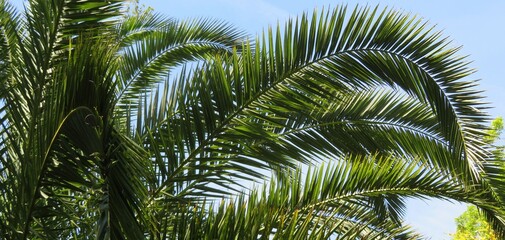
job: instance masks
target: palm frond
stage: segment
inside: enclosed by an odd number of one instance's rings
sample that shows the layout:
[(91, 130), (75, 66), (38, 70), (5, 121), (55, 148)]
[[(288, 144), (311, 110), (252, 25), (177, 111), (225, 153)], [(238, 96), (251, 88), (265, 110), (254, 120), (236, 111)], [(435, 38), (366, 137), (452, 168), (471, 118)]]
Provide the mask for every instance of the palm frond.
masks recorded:
[(131, 16), (123, 20), (118, 27), (118, 36), (122, 42), (121, 59), (122, 65), (118, 77), (120, 81), (118, 85), (118, 112), (125, 111), (125, 107), (130, 112), (135, 110), (139, 98), (142, 94), (147, 93), (157, 84), (163, 82), (168, 73), (176, 67), (188, 62), (204, 59), (215, 54), (231, 52), (232, 48), (237, 47), (244, 38), (244, 34), (224, 22), (208, 19), (201, 19), (189, 21), (178, 21), (170, 19), (165, 19), (149, 12), (135, 16)]
[[(236, 200), (226, 201), (217, 206), (201, 209), (192, 205), (180, 206), (176, 217), (167, 219), (168, 236), (180, 239), (187, 237), (206, 238), (221, 238), (238, 237), (248, 239), (255, 239), (266, 237), (277, 239), (327, 239), (331, 236), (341, 239), (354, 239), (358, 238), (377, 239), (389, 238), (400, 239), (420, 239), (420, 237), (403, 224), (404, 199), (412, 197), (417, 198), (435, 197), (447, 200), (452, 199), (468, 202), (480, 202), (484, 192), (475, 191), (469, 192), (449, 175), (441, 176), (437, 168), (423, 167), (423, 162), (407, 163), (400, 159), (392, 157), (377, 157), (349, 156), (337, 162), (329, 163), (317, 169), (309, 169), (304, 177), (299, 170), (285, 178), (271, 179), (269, 184), (263, 185), (263, 191), (252, 191), (248, 197), (242, 196)], [(498, 210), (492, 200), (485, 204), (489, 212)]]
[(448, 43), (419, 20), (393, 11), (378, 12), (377, 9), (357, 8), (348, 16), (344, 7), (331, 11), (324, 11), (320, 14), (306, 15), (295, 21), (288, 22), (284, 30), (269, 31), (251, 45), (245, 43), (240, 52), (218, 57), (182, 74), (166, 91), (163, 108), (149, 108), (158, 104), (159, 100), (147, 101), (138, 108), (150, 113), (138, 119), (158, 119), (140, 138), (156, 154), (155, 167), (161, 180), (152, 198), (168, 193), (168, 199), (177, 196), (198, 196), (204, 192), (222, 194), (221, 188), (208, 187), (213, 185), (229, 187), (234, 177), (247, 179), (261, 177), (264, 169), (277, 169), (280, 174), (289, 167), (323, 158), (338, 159), (348, 154), (396, 156), (405, 163), (424, 162), (423, 168), (435, 168), (441, 173), (450, 175), (468, 191), (481, 183), (479, 172), (486, 154), (482, 146), (483, 124), (486, 118), (473, 82), (464, 78), (473, 71), (466, 68), (464, 59), (456, 56), (456, 49), (447, 47)]

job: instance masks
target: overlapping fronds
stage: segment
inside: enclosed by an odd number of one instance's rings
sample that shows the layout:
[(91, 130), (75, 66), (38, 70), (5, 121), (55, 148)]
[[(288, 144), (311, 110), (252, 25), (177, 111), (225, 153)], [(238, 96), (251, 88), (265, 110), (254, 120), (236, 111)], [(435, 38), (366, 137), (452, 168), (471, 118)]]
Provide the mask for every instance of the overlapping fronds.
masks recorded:
[(165, 197), (211, 195), (209, 191), (221, 195), (224, 188), (232, 187), (234, 177), (246, 179), (263, 175), (262, 169), (275, 169), (278, 174), (299, 163), (312, 163), (316, 160), (328, 160), (339, 159), (348, 154), (397, 156), (407, 163), (418, 159), (429, 167), (451, 176), (465, 189), (481, 186), (480, 173), (486, 153), (482, 146), (482, 123), (487, 120), (481, 109), (480, 97), (473, 81), (466, 78), (472, 71), (462, 57), (457, 56), (457, 49), (448, 48), (449, 43), (420, 20), (392, 11), (358, 7), (348, 16), (344, 7), (331, 11), (304, 15), (297, 20), (288, 22), (284, 29), (271, 30), (251, 44), (245, 43), (240, 52), (236, 51), (231, 55), (220, 55), (190, 71), (183, 71), (178, 80), (160, 92), (142, 102), (143, 112), (138, 118), (149, 125), (148, 132), (139, 137), (146, 140), (150, 150), (154, 152), (155, 166), (161, 179), (153, 197), (161, 196)]
[[(484, 164), (487, 154), (483, 146), (485, 114), (465, 59), (423, 21), (396, 11), (357, 6), (350, 14), (345, 6), (304, 15), (268, 31), (253, 41), (246, 40), (244, 34), (227, 24), (209, 19), (179, 21), (162, 17), (149, 11), (122, 17), (123, 1), (28, 1), (26, 14), (22, 18), (4, 1), (0, 1), (0, 67), (1, 85), (0, 130), (0, 235), (10, 239), (55, 239), (96, 235), (100, 239), (182, 238), (187, 237), (227, 238), (232, 236), (289, 238), (380, 238), (417, 236), (402, 224), (405, 197), (435, 197), (473, 203), (486, 212), (496, 229), (504, 229), (500, 193), (489, 185), (500, 182), (500, 168), (491, 162)], [(260, 180), (273, 171), (275, 178), (265, 191), (222, 204), (215, 209), (209, 209), (206, 201), (236, 193), (243, 181)], [(301, 173), (291, 174), (299, 164), (314, 165), (327, 161), (324, 169), (309, 172), (304, 181)], [(167, 74), (180, 66), (182, 70), (175, 79)], [(491, 180), (483, 180), (483, 176), (497, 176)], [(485, 175), (483, 169), (497, 171)]]
[[(446, 42), (439, 39), (438, 34), (425, 30), (423, 23), (392, 11), (378, 12), (370, 8), (356, 9), (346, 21), (345, 8), (339, 8), (333, 11), (314, 14), (311, 21), (306, 14), (298, 21), (288, 23), (285, 30), (267, 33), (262, 39), (257, 39), (254, 49), (247, 44), (242, 52), (216, 59), (190, 74), (182, 74), (180, 80), (173, 84), (166, 108), (156, 110), (156, 116), (166, 112), (166, 123), (156, 130), (157, 134), (169, 134), (168, 138), (177, 139), (170, 147), (183, 157), (180, 168), (184, 169), (198, 162), (194, 168), (206, 168), (203, 163), (236, 162), (264, 167), (263, 163), (285, 165), (295, 161), (310, 162), (312, 158), (321, 153), (334, 157), (349, 153), (369, 154), (384, 151), (410, 157), (421, 155), (427, 163), (466, 181), (479, 178), (476, 174), (485, 153), (480, 147), (478, 127), (485, 119), (479, 109), (479, 99), (470, 83), (463, 78), (471, 72), (451, 48), (446, 51)], [(147, 113), (144, 119), (152, 118), (153, 113)], [(391, 91), (399, 92), (389, 97)], [(391, 106), (384, 104), (388, 100)]]
[(3, 60), (2, 109), (2, 197), (2, 238), (15, 239), (37, 238), (42, 239), (60, 239), (97, 234), (97, 223), (103, 223), (104, 227), (98, 231), (99, 237), (102, 233), (110, 237), (125, 236), (133, 239), (143, 236), (137, 218), (141, 215), (142, 197), (146, 192), (143, 181), (147, 175), (146, 165), (132, 153), (139, 151), (132, 142), (114, 133), (112, 115), (115, 97), (114, 77), (117, 64), (117, 51), (112, 41), (105, 39), (106, 32), (112, 30), (121, 7), (121, 1), (28, 1), (24, 20), (20, 20), (2, 0), (2, 44)]

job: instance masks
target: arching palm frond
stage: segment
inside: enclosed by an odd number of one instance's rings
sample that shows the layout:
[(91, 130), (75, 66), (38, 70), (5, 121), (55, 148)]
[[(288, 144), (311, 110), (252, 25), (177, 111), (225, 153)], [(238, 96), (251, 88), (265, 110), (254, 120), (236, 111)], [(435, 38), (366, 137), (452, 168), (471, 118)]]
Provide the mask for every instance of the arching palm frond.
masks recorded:
[(245, 36), (242, 32), (223, 22), (210, 19), (202, 19), (190, 21), (179, 21), (172, 19), (166, 19), (148, 11), (138, 15), (127, 17), (117, 26), (119, 40), (122, 44), (121, 53), (121, 66), (118, 78), (118, 114), (128, 111), (134, 114), (140, 96), (147, 93), (158, 84), (164, 82), (168, 72), (183, 63), (205, 59), (215, 54), (231, 52), (232, 47), (237, 47)]
[[(297, 24), (288, 24), (285, 36), (281, 37), (281, 32), (268, 34), (262, 44), (258, 39), (254, 50), (246, 46), (243, 52), (232, 57), (225, 57), (194, 72), (190, 77), (182, 76), (169, 101), (172, 108), (159, 110), (169, 112), (167, 121), (182, 122), (182, 124), (166, 124), (165, 128), (185, 128), (177, 130), (181, 136), (171, 136), (182, 142), (175, 144), (187, 151), (183, 168), (193, 162), (197, 162), (200, 155), (205, 158), (222, 150), (224, 154), (248, 157), (243, 162), (256, 159), (260, 162), (283, 165), (293, 159), (309, 162), (303, 155), (312, 151), (325, 151), (333, 153), (374, 153), (381, 150), (381, 143), (389, 143), (389, 151), (404, 155), (426, 154), (425, 161), (459, 178), (474, 175), (484, 155), (472, 126), (486, 119), (477, 117), (470, 123), (466, 118), (468, 109), (475, 111), (474, 116), (480, 116), (478, 96), (472, 95), (473, 89), (469, 83), (462, 79), (469, 71), (463, 67), (466, 63), (448, 53), (440, 54), (446, 44), (425, 31), (420, 23), (393, 12), (384, 12), (376, 16), (369, 9), (357, 10), (350, 16), (350, 22), (345, 21), (344, 9), (338, 9), (331, 13), (324, 14), (319, 21), (316, 13), (310, 23), (305, 15)], [(371, 128), (373, 122), (381, 123), (381, 116), (371, 116), (370, 112), (390, 111), (390, 115), (399, 114), (393, 109), (381, 110), (390, 106), (372, 103), (370, 94), (382, 96), (379, 90), (385, 88), (406, 93), (390, 100), (402, 110), (415, 106), (416, 112), (396, 116), (385, 123), (400, 125), (387, 128), (382, 124), (375, 124), (375, 128)], [(411, 152), (415, 145), (411, 140), (415, 138), (422, 142), (433, 142), (441, 152), (423, 153), (429, 147)], [(388, 136), (389, 131), (397, 132), (398, 137)], [(452, 88), (462, 88), (456, 93), (452, 93)], [(388, 38), (385, 34), (395, 35)], [(389, 101), (385, 98), (379, 101)]]
[(451, 180), (451, 175), (441, 176), (437, 169), (430, 168), (420, 162), (406, 163), (402, 160), (392, 157), (364, 156), (351, 156), (342, 159), (341, 161), (323, 165), (318, 169), (309, 169), (305, 176), (299, 171), (287, 178), (273, 179), (263, 187), (263, 191), (259, 192), (253, 191), (246, 199), (243, 195), (239, 200), (222, 202), (219, 206), (209, 208), (209, 212), (189, 206), (181, 209), (177, 216), (169, 220), (169, 235), (181, 239), (188, 237), (199, 238), (229, 238), (256, 239), (268, 237), (275, 239), (327, 239), (331, 237), (339, 239), (421, 239), (401, 223), (405, 208), (404, 201), (408, 197), (421, 198), (432, 197), (480, 204), (492, 212), (500, 210), (492, 198), (482, 203), (484, 192), (475, 191), (467, 192), (458, 182)]

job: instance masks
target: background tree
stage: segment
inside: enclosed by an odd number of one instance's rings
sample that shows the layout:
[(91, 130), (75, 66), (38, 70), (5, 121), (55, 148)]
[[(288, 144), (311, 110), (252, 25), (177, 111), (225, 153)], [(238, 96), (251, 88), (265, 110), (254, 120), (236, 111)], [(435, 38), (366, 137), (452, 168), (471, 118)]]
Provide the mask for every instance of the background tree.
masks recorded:
[(493, 231), (491, 227), (487, 222), (483, 215), (479, 213), (478, 209), (474, 206), (468, 206), (467, 210), (463, 214), (456, 218), (457, 229), (456, 233), (452, 235), (452, 239), (457, 240), (496, 240), (497, 238)]
[[(254, 39), (219, 21), (204, 19), (181, 21), (165, 18), (149, 11), (126, 15), (124, 1), (30, 0), (22, 16), (5, 1), (0, 1), (0, 61), (2, 112), (0, 147), (0, 236), (9, 239), (57, 239), (80, 238), (116, 239), (208, 239), (222, 238), (253, 239), (273, 237), (279, 239), (329, 238), (389, 238), (408, 239), (418, 237), (402, 221), (406, 197), (433, 197), (467, 202), (479, 206), (499, 236), (505, 236), (502, 201), (494, 185), (483, 178), (483, 168), (492, 168), (494, 163), (484, 161), (487, 156), (481, 142), (486, 117), (474, 82), (466, 78), (472, 72), (456, 50), (422, 21), (396, 11), (358, 6), (350, 12), (344, 6), (303, 15)], [(240, 194), (240, 185), (248, 180), (262, 181), (271, 171), (273, 175), (271, 183), (249, 193)], [(182, 70), (173, 79), (166, 76), (178, 65)], [(308, 174), (302, 174), (299, 165), (311, 166)], [(221, 205), (212, 202), (222, 199)]]
[(485, 135), (484, 141), (492, 146), (492, 150), (491, 151), (493, 155), (493, 158), (497, 160), (497, 161), (501, 161), (504, 159), (505, 149), (505, 145), (501, 145), (503, 144), (503, 140), (500, 136), (502, 135), (504, 126), (502, 117), (497, 117), (497, 118), (493, 120), (489, 129), (486, 136)]

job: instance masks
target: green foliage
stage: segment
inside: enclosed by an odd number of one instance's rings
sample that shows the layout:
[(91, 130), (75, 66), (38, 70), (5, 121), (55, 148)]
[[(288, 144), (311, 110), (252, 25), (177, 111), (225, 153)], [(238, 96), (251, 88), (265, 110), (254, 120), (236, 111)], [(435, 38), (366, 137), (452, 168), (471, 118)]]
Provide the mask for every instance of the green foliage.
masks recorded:
[(477, 207), (473, 206), (469, 206), (463, 214), (456, 218), (457, 230), (455, 234), (451, 236), (455, 240), (496, 240), (497, 238), (494, 233), (490, 226), (487, 222), (483, 215), (479, 213)]
[(503, 123), (503, 118), (501, 117), (497, 117), (497, 118), (493, 120), (489, 129), (487, 132), (487, 136), (485, 136), (484, 141), (489, 144), (491, 144), (493, 149), (491, 151), (493, 154), (494, 159), (498, 161), (502, 161), (504, 159), (505, 149), (505, 145), (499, 145), (503, 143), (499, 142), (501, 139), (500, 137), (502, 134), (504, 126)]
[(501, 117), (496, 117), (491, 123), (491, 125), (488, 131), (487, 132), (488, 134), (489, 135), (484, 138), (485, 142), (489, 144), (493, 144), (494, 143), (500, 139), (500, 136), (503, 130), (503, 118)]
[[(124, 239), (226, 239), (230, 238), (323, 239), (333, 235), (343, 239), (370, 238), (415, 239), (419, 237), (402, 222), (406, 198), (434, 197), (471, 203), (481, 208), (499, 238), (505, 236), (503, 201), (498, 163), (490, 161), (483, 142), (486, 116), (474, 82), (466, 78), (472, 71), (465, 60), (423, 21), (396, 11), (365, 7), (349, 10), (344, 6), (303, 15), (252, 40), (228, 24), (210, 19), (182, 21), (166, 18), (149, 10), (127, 9), (126, 1), (72, 0), (37, 1), (30, 0), (24, 14), (19, 14), (5, 1), (0, 1), (0, 100), (0, 239), (67, 239), (71, 238)], [(272, 180), (259, 191), (239, 194), (245, 181), (260, 181), (273, 174)], [(180, 74), (169, 78), (167, 74), (180, 67)], [(300, 174), (306, 168), (317, 169)]]

